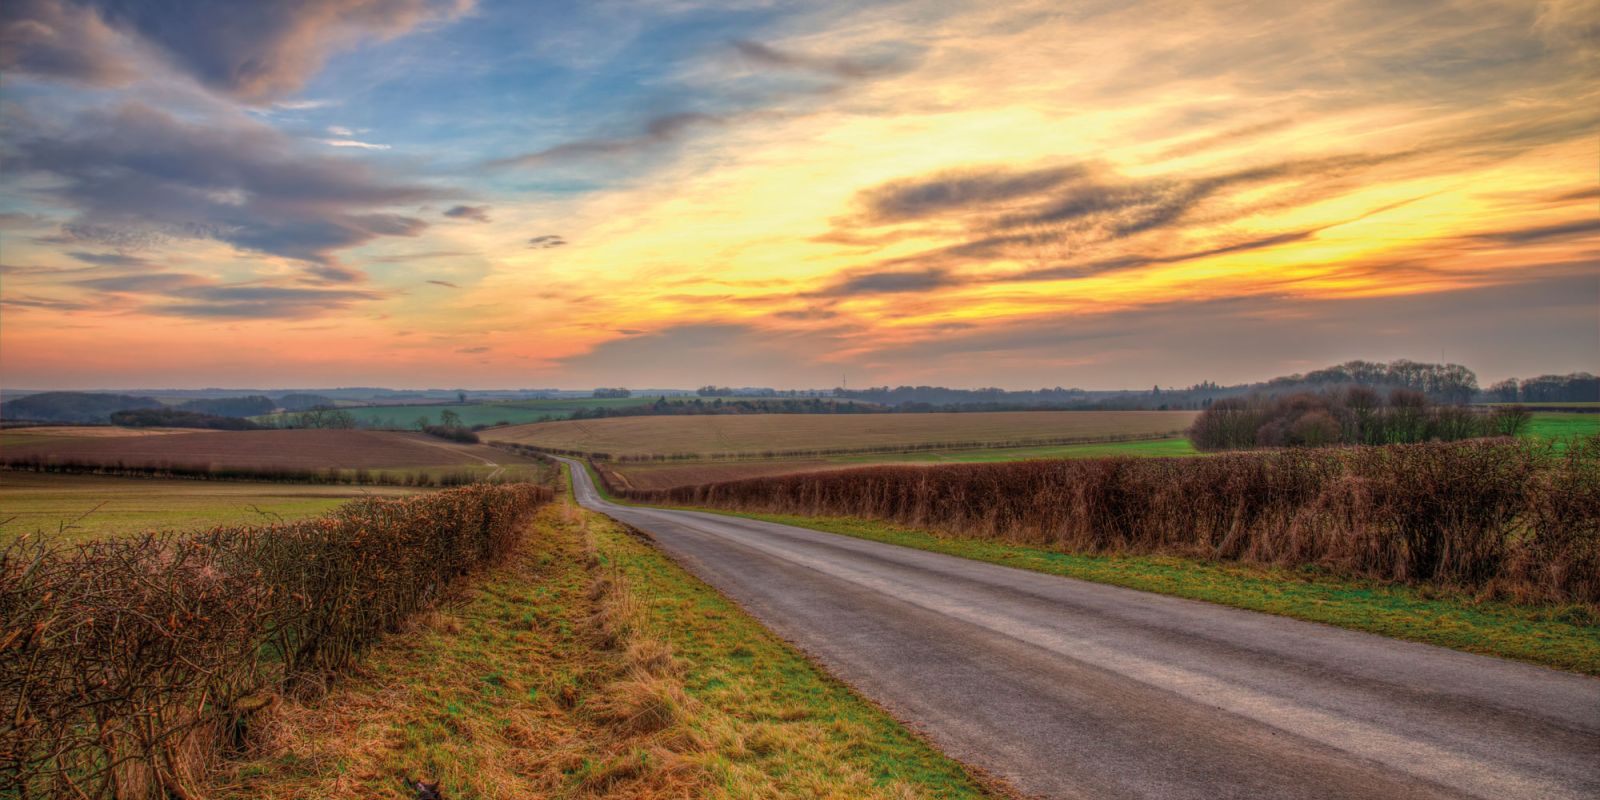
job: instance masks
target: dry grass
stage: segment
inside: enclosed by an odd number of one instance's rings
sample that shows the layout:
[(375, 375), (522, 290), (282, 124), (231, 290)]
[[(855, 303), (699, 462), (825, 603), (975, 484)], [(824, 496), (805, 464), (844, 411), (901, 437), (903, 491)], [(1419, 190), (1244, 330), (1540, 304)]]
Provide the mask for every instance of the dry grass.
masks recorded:
[(988, 445), (1136, 436), (1152, 436), (1184, 430), (1194, 420), (1195, 412), (1179, 411), (1012, 412), (903, 414), (662, 416), (560, 421), (508, 427), (484, 432), (486, 439), (562, 450), (629, 455), (696, 454), (837, 451), (923, 446), (939, 443), (980, 443)]
[[(764, 632), (738, 642), (722, 642), (719, 635), (749, 636), (759, 627), (608, 519), (565, 505), (543, 509), (523, 547), (507, 564), (488, 573), (468, 599), (370, 652), (364, 676), (337, 687), (320, 701), (280, 705), (259, 753), (234, 771), (219, 796), (244, 798), (410, 797), (402, 777), (439, 779), (446, 798), (889, 798), (982, 796), (960, 770), (788, 652), (781, 677), (761, 671), (781, 644)], [(769, 707), (778, 692), (791, 692), (819, 705)]]

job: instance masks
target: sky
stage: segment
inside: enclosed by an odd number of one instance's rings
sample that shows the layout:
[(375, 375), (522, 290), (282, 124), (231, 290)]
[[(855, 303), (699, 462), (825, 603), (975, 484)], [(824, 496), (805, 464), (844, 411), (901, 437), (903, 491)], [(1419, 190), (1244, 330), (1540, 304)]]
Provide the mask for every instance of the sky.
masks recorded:
[(1461, 362), (1489, 381), (1600, 368), (1600, 0), (1331, 0), (1319, 3), (929, 0), (924, 2), (361, 0), (13, 0), (0, 6), (0, 382), (11, 388), (355, 386), (517, 388), (900, 385), (1121, 388), (1253, 381), (1357, 358)]

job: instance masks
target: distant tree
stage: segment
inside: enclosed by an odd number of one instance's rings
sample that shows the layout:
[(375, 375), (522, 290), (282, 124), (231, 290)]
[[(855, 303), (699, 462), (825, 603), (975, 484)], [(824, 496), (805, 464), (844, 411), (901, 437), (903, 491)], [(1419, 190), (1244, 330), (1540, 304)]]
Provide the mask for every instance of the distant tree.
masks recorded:
[(467, 401), (467, 394), (463, 391), (457, 391), (458, 403), (465, 404)]
[(301, 393), (292, 393), (283, 395), (277, 398), (277, 406), (286, 411), (300, 411), (320, 407), (333, 407), (337, 405), (336, 399), (321, 395)]
[(1600, 378), (1585, 372), (1563, 375), (1544, 375), (1522, 381), (1520, 399), (1524, 402), (1593, 402), (1600, 401)]
[(460, 415), (452, 410), (446, 409), (440, 412), (440, 427), (457, 428), (462, 427)]
[(1520, 387), (1516, 378), (1509, 378), (1489, 386), (1484, 392), (1491, 402), (1515, 403), (1520, 399)]
[(263, 427), (244, 418), (213, 415), (168, 408), (152, 408), (117, 411), (109, 416), (112, 424), (128, 427), (166, 427), (223, 430), (252, 430)]
[(180, 410), (209, 415), (231, 417), (246, 417), (264, 415), (270, 413), (277, 408), (277, 402), (265, 396), (256, 395), (241, 397), (197, 399), (185, 402), (177, 406)]
[(124, 410), (163, 407), (155, 398), (118, 394), (87, 392), (45, 392), (16, 398), (0, 405), (0, 416), (5, 419), (81, 423), (106, 423), (113, 412)]
[(348, 411), (332, 408), (314, 408), (293, 415), (291, 427), (322, 429), (353, 429), (357, 427), (355, 419)]
[(604, 387), (595, 389), (592, 396), (597, 399), (613, 399), (628, 398), (633, 395), (629, 389), (620, 387), (614, 388), (609, 388)]
[(1423, 392), (1407, 389), (1392, 389), (1386, 400), (1369, 386), (1350, 386), (1341, 391), (1217, 398), (1196, 419), (1188, 434), (1195, 448), (1208, 451), (1257, 447), (1318, 447), (1339, 444), (1395, 444), (1501, 435), (1517, 436), (1525, 430), (1529, 414), (1519, 406), (1499, 407), (1492, 410), (1459, 405), (1435, 403)]
[(431, 419), (426, 415), (422, 415), (413, 423), (417, 430), (424, 430), (431, 425)]

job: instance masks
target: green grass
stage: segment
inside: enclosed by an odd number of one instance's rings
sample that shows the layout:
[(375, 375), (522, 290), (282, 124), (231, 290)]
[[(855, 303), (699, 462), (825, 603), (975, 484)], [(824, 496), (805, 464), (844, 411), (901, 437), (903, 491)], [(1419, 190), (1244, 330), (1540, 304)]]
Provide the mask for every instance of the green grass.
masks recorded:
[(1227, 605), (1461, 650), (1519, 660), (1600, 676), (1600, 616), (1582, 607), (1541, 607), (1486, 600), (1428, 589), (1341, 578), (1314, 568), (1276, 569), (1157, 556), (1096, 556), (1073, 554), (982, 539), (945, 536), (871, 520), (732, 512), (716, 509), (695, 509), (819, 530), (1035, 571)]
[(1528, 429), (1524, 435), (1530, 438), (1563, 441), (1579, 436), (1589, 436), (1600, 434), (1600, 413), (1558, 412), (1534, 411)]
[[(287, 701), (263, 746), (226, 779), (222, 796), (278, 799), (337, 796), (403, 797), (397, 776), (432, 776), (451, 800), (492, 797), (731, 798), (763, 797), (972, 798), (988, 796), (967, 772), (813, 665), (717, 593), (614, 522), (565, 502), (547, 507), (533, 524), (522, 553), (482, 576), (462, 600), (417, 628), (384, 641), (369, 654), (360, 673), (309, 704)], [(606, 711), (639, 689), (642, 681), (671, 697), (672, 721), (657, 729), (634, 730)], [(625, 643), (607, 642), (603, 620), (620, 618), (595, 589), (598, 577), (619, 575), (628, 600), (621, 615), (629, 620)], [(675, 666), (641, 677), (630, 645), (669, 642)]]
[(753, 769), (774, 781), (766, 788), (775, 796), (812, 796), (807, 787), (832, 787), (837, 796), (853, 796), (844, 780), (853, 773), (878, 789), (905, 783), (920, 790), (919, 797), (984, 797), (983, 791), (958, 763), (941, 754), (837, 680), (830, 677), (716, 591), (684, 571), (658, 551), (614, 526), (599, 526), (596, 534), (607, 559), (621, 570), (642, 602), (647, 625), (670, 643), (685, 667), (684, 684), (691, 697), (734, 718), (747, 741), (755, 740)]
[[(1165, 556), (1081, 555), (978, 538), (955, 537), (864, 519), (735, 512), (713, 508), (692, 509), (791, 525), (1035, 571), (1258, 611), (1476, 653), (1519, 660), (1592, 675), (1600, 675), (1600, 616), (1589, 608), (1535, 606), (1475, 598), (1456, 593), (1345, 578), (1314, 568), (1278, 569)], [(612, 502), (627, 503), (610, 496), (596, 480), (600, 493)]]
[(987, 449), (853, 455), (828, 457), (824, 460), (845, 463), (886, 463), (897, 462), (964, 463), (999, 462), (1035, 459), (1060, 459), (1120, 456), (1190, 456), (1199, 454), (1185, 437), (1172, 437), (1148, 441), (1114, 442), (1036, 447), (998, 448)]
[(0, 472), (0, 544), (23, 534), (37, 534), (50, 541), (80, 541), (107, 536), (135, 534), (151, 530), (186, 530), (233, 524), (254, 524), (301, 519), (320, 515), (353, 498), (366, 494), (399, 494), (408, 491), (397, 488), (179, 480), (8, 472)]

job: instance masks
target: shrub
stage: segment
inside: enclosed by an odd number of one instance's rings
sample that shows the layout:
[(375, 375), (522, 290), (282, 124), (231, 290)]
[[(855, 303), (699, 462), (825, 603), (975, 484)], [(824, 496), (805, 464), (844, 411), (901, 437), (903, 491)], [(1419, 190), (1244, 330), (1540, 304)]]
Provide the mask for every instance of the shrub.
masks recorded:
[(360, 650), (439, 598), (447, 584), (462, 574), (508, 555), (533, 509), (553, 496), (547, 488), (522, 484), (472, 487), (399, 499), (365, 499), (347, 504), (326, 517), (296, 523), (101, 540), (64, 549), (18, 540), (0, 553), (0, 772), (20, 797), (189, 797), (214, 755), (239, 742), (250, 713), (278, 690), (311, 687), (352, 664)]
[(662, 490), (610, 489), (637, 501), (779, 513), (864, 517), (933, 530), (1085, 552), (1159, 553), (1290, 566), (1316, 565), (1359, 576), (1490, 592), (1535, 601), (1600, 605), (1600, 436), (1573, 442), (1561, 457), (1544, 445), (1509, 439), (1388, 446), (1261, 451), (1196, 458), (1116, 458), (930, 466), (887, 466), (741, 480)]
[(422, 428), (423, 432), (431, 436), (461, 443), (476, 444), (480, 442), (480, 438), (472, 429), (458, 425), (427, 425)]

